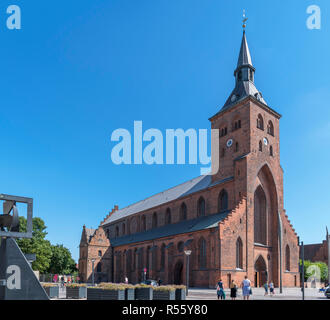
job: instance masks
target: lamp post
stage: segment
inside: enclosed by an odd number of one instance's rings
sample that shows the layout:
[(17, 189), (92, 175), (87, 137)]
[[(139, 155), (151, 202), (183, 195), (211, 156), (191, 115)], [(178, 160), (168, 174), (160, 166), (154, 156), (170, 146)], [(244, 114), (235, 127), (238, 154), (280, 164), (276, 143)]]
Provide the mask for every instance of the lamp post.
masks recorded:
[(189, 280), (189, 258), (192, 252), (191, 250), (185, 250), (184, 252), (187, 258), (186, 273), (186, 296), (188, 296)]
[(91, 259), (92, 263), (92, 284), (93, 288), (95, 284), (94, 275), (94, 264), (96, 260), (95, 259)]
[(302, 267), (301, 271), (302, 273), (302, 300), (305, 300), (305, 287), (304, 283), (305, 278), (304, 267), (304, 244), (305, 243), (301, 242), (301, 246), (302, 262)]

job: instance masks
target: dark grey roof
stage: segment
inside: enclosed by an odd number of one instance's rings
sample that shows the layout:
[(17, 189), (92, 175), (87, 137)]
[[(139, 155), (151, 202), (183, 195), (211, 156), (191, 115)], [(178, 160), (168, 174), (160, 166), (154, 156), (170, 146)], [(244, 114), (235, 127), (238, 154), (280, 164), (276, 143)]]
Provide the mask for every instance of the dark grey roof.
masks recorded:
[(244, 65), (249, 65), (253, 66), (251, 57), (247, 41), (245, 33), (245, 31), (244, 30), (243, 35), (239, 56), (237, 66), (237, 68)]
[[(267, 104), (262, 95), (256, 87), (253, 81), (249, 80), (245, 77), (241, 80), (236, 80), (235, 87), (228, 98), (221, 110), (222, 111), (229, 109), (250, 95), (267, 106)], [(245, 32), (243, 32), (243, 36), (236, 70), (235, 69), (234, 75), (236, 76), (237, 72), (243, 68), (246, 67), (254, 73), (255, 70), (252, 64), (251, 56), (246, 37)]]
[(131, 205), (117, 211), (104, 221), (101, 225), (106, 225), (118, 220), (122, 219), (139, 212), (164, 204), (173, 200), (181, 198), (193, 193), (200, 191), (213, 186), (228, 181), (234, 177), (232, 177), (219, 181), (212, 183), (211, 176), (200, 176), (189, 181), (157, 194)]
[(220, 213), (206, 216), (180, 222), (175, 224), (171, 224), (141, 232), (130, 235), (123, 236), (118, 238), (114, 238), (110, 239), (110, 242), (113, 247), (151, 240), (186, 233), (207, 229), (217, 227), (218, 223), (228, 216), (229, 211)]

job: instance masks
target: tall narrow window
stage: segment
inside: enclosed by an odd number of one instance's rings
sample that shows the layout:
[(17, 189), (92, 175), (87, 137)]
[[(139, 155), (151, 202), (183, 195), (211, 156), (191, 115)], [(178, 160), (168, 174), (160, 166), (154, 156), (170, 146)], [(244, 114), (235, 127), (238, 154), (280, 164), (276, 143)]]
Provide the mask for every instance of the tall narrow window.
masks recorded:
[(262, 141), (259, 141), (259, 151), (263, 152), (262, 151), (263, 149), (262, 142)]
[(146, 219), (145, 215), (143, 215), (141, 220), (141, 224), (142, 230), (140, 231), (146, 231)]
[(96, 272), (98, 272), (98, 273), (102, 271), (102, 264), (100, 261), (97, 265)]
[(264, 191), (260, 185), (256, 190), (254, 194), (254, 242), (260, 244), (267, 245), (267, 207), (266, 196)]
[(262, 118), (261, 114), (259, 114), (257, 120), (257, 128), (262, 129), (260, 130), (264, 130), (264, 126), (263, 117)]
[(237, 141), (235, 144), (235, 152), (238, 152), (239, 150), (239, 144)]
[(119, 237), (119, 228), (117, 225), (115, 231), (116, 237)]
[(274, 127), (272, 121), (269, 121), (267, 127), (267, 133), (273, 136), (274, 136)]
[(286, 247), (286, 253), (285, 251), (286, 259), (286, 271), (290, 271), (290, 249), (288, 245)]
[(218, 212), (222, 212), (228, 210), (228, 194), (226, 190), (224, 189), (220, 192), (218, 200)]
[(166, 225), (171, 224), (171, 211), (169, 208), (166, 210), (165, 219), (165, 223)]
[(203, 197), (201, 197), (198, 201), (198, 215), (199, 217), (204, 216), (205, 216), (205, 201)]
[(236, 242), (236, 268), (243, 269), (243, 244), (241, 238), (239, 237)]
[(273, 148), (274, 147), (270, 146), (270, 156), (273, 156)]
[(161, 249), (161, 257), (160, 261), (161, 259), (160, 264), (161, 270), (164, 270), (165, 266), (165, 249), (166, 251), (165, 246), (166, 248), (165, 244), (162, 244)]
[(199, 243), (199, 256), (198, 254), (199, 259), (198, 259), (199, 264), (199, 268), (201, 269), (205, 269), (206, 267), (206, 242), (204, 238), (200, 238)]
[(125, 223), (123, 223), (122, 228), (122, 235), (125, 235), (126, 231)]
[(155, 212), (153, 213), (152, 222), (152, 226), (153, 228), (157, 228), (158, 223), (157, 220), (157, 213)]
[(182, 221), (187, 219), (187, 207), (185, 203), (182, 203), (180, 210), (180, 220)]

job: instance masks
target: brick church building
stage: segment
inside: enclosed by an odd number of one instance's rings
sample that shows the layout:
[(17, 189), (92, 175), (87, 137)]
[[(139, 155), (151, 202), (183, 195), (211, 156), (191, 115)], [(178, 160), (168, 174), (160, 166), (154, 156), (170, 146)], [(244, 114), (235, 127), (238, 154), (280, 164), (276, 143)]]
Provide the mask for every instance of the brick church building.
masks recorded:
[(298, 265), (299, 251), (297, 235), (283, 207), (283, 170), (280, 164), (279, 124), (281, 115), (269, 106), (261, 93), (255, 86), (255, 72), (244, 30), (237, 66), (234, 72), (236, 86), (222, 108), (210, 120), (212, 129), (219, 129), (219, 171), (211, 176), (201, 176), (145, 199), (122, 209), (115, 207), (96, 229), (83, 228), (80, 245), (79, 273), (82, 281), (90, 282), (94, 264), (95, 281), (123, 282), (127, 276), (130, 283), (137, 283), (145, 278), (157, 280), (161, 279), (163, 284), (180, 284), (186, 281), (187, 263), (186, 250), (191, 250), (189, 271), (190, 286), (214, 288), (220, 277), (227, 288), (232, 278), (239, 284), (246, 274), (255, 286), (261, 286), (268, 280), (272, 280), (278, 287), (282, 281), (283, 286), (291, 287), (300, 285)]

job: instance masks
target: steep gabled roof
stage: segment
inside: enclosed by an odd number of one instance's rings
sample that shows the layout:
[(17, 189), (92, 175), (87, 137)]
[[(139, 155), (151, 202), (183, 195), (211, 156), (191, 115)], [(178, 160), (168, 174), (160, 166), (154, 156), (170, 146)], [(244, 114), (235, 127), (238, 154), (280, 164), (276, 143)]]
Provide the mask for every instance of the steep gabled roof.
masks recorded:
[(230, 177), (226, 179), (212, 183), (212, 176), (200, 176), (184, 183), (152, 196), (122, 209), (120, 209), (110, 216), (103, 222), (101, 223), (102, 227), (118, 220), (123, 219), (136, 213), (144, 211), (152, 208), (186, 196), (195, 192), (200, 191), (217, 184), (223, 183), (234, 178)]

